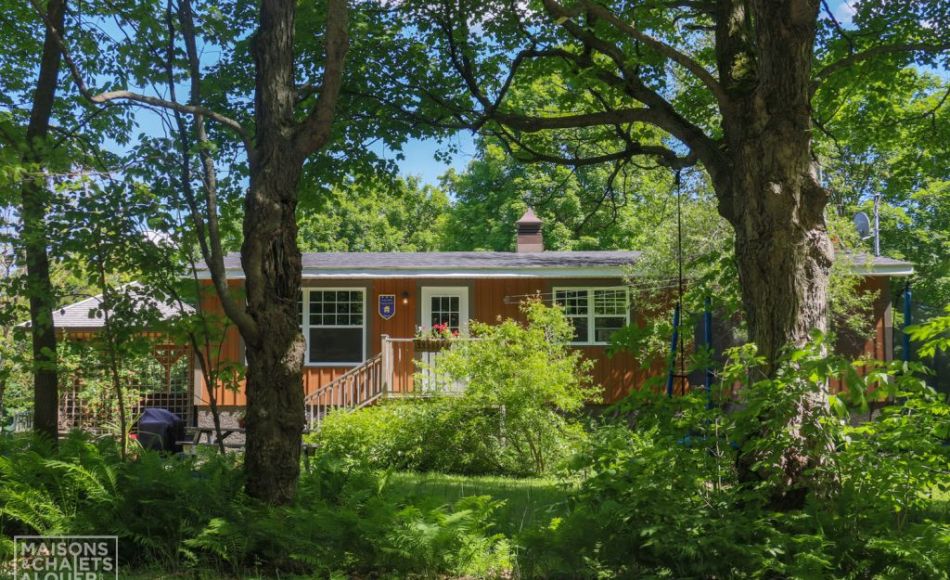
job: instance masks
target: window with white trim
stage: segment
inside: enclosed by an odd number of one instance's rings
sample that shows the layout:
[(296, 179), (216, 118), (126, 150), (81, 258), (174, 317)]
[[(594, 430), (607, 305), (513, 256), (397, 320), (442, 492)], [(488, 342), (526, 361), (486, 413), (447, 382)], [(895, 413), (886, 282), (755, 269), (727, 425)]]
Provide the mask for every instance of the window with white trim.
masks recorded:
[(300, 303), (302, 329), (307, 341), (307, 364), (328, 366), (361, 364), (365, 359), (366, 328), (365, 309), (365, 288), (321, 288), (302, 290), (302, 299)]
[(629, 313), (630, 309), (628, 288), (622, 287), (614, 288), (554, 288), (554, 302), (564, 309), (565, 314), (574, 327), (575, 334), (573, 344), (607, 344), (614, 333), (629, 323)]

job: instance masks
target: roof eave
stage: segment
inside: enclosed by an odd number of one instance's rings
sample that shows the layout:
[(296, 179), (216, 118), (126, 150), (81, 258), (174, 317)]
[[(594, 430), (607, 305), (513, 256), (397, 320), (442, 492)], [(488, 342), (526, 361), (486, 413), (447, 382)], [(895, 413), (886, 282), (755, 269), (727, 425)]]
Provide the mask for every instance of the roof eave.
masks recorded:
[(878, 264), (876, 265), (854, 264), (851, 271), (855, 274), (873, 277), (906, 277), (914, 274), (914, 269), (912, 264), (908, 263), (898, 263), (894, 264)]
[[(421, 268), (390, 267), (386, 268), (303, 268), (302, 279), (379, 278), (433, 278), (456, 279), (476, 277), (485, 278), (592, 278), (621, 277), (627, 274), (625, 266), (596, 266), (594, 267), (541, 267), (519, 268)], [(225, 273), (229, 279), (241, 280), (245, 278), (243, 270), (229, 270)], [(210, 279), (210, 275), (206, 270), (198, 274), (200, 279)]]
[[(302, 279), (415, 278), (463, 279), (472, 277), (489, 278), (616, 278), (630, 275), (630, 266), (590, 266), (586, 267), (533, 267), (511, 268), (415, 268), (397, 267), (375, 268), (303, 268)], [(879, 277), (905, 277), (914, 274), (913, 264), (908, 263), (894, 264), (853, 264), (852, 272), (859, 275)], [(246, 277), (241, 269), (230, 269), (225, 273), (229, 279), (242, 280)], [(200, 279), (210, 279), (210, 273), (206, 270), (198, 273)]]

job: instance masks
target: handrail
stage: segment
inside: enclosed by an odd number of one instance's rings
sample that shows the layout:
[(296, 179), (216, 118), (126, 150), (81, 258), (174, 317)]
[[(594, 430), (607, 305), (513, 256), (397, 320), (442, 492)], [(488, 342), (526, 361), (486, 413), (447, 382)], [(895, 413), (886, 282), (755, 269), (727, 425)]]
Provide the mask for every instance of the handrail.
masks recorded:
[(368, 359), (359, 365), (354, 367), (325, 385), (321, 386), (316, 390), (305, 397), (305, 403), (315, 398), (332, 387), (338, 382), (343, 380), (352, 375), (358, 374), (364, 370), (364, 367), (368, 366), (374, 363), (376, 359), (380, 359), (382, 355), (380, 353)]
[(311, 429), (318, 428), (324, 417), (331, 409), (341, 409), (354, 410), (368, 405), (380, 398), (384, 393), (384, 381), (382, 365), (382, 352), (367, 360), (362, 364), (350, 370), (316, 390), (304, 399), (307, 412), (307, 421)]
[(430, 396), (435, 389), (444, 394), (458, 394), (466, 387), (459, 381), (444, 382), (434, 369), (439, 359), (437, 354), (441, 349), (432, 350), (419, 346), (428, 343), (436, 343), (446, 348), (456, 341), (471, 341), (480, 339), (465, 336), (449, 339), (394, 338), (382, 334), (379, 353), (315, 390), (305, 397), (306, 420), (311, 430), (317, 429), (328, 412), (338, 409), (352, 411), (369, 405), (385, 396)]

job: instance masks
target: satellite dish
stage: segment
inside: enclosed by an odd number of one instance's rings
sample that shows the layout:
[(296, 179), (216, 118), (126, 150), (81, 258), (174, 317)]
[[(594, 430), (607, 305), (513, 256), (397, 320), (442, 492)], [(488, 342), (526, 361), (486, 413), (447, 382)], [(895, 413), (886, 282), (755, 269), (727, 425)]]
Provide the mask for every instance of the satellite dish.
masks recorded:
[(869, 216), (864, 212), (859, 212), (854, 215), (853, 221), (858, 234), (862, 240), (867, 239), (871, 236), (871, 228)]

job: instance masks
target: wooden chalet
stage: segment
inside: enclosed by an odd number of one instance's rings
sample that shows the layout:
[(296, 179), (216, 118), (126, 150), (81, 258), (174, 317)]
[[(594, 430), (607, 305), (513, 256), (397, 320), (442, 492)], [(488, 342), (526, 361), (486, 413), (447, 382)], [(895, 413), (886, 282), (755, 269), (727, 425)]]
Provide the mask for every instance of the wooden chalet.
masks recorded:
[[(303, 383), (311, 421), (318, 421), (329, 408), (366, 406), (381, 397), (424, 393), (436, 379), (419, 372), (417, 361), (425, 361), (429, 369), (437, 360), (438, 345), (415, 337), (440, 323), (464, 337), (471, 319), (490, 323), (504, 318), (523, 319), (518, 306), (523, 298), (537, 294), (563, 306), (576, 331), (574, 345), (594, 361), (593, 381), (602, 387), (604, 402), (615, 402), (664, 369), (641, 366), (630, 354), (607, 355), (611, 334), (640, 317), (643, 309), (627, 283), (640, 254), (634, 251), (544, 251), (540, 221), (530, 210), (518, 221), (516, 252), (314, 253), (303, 255), (301, 327), (307, 343)], [(862, 288), (879, 292), (874, 308), (874, 332), (871, 337), (852, 340), (847, 349), (851, 355), (863, 351), (883, 360), (893, 358), (890, 277), (908, 276), (914, 271), (909, 263), (881, 257), (847, 256), (854, 270), (865, 277)], [(214, 392), (227, 422), (235, 421), (245, 403), (244, 391), (219, 388)], [(200, 424), (208, 421), (208, 388), (196, 373), (194, 395)], [(243, 343), (234, 327), (225, 341), (225, 356), (234, 361), (243, 361)], [(225, 264), (230, 284), (240, 286), (244, 277), (238, 254), (228, 255)], [(211, 292), (203, 306), (215, 312), (221, 307)]]

